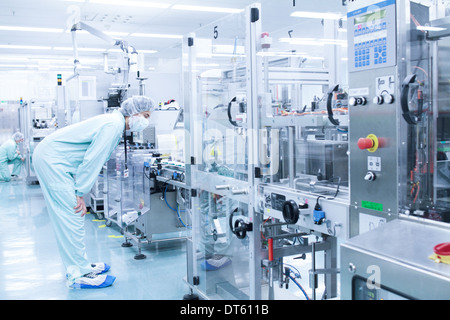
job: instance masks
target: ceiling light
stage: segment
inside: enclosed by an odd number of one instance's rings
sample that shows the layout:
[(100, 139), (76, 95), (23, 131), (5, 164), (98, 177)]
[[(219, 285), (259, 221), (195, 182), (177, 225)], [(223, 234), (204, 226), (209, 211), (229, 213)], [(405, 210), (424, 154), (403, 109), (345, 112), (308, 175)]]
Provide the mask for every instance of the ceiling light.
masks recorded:
[(201, 6), (181, 5), (176, 5), (172, 6), (172, 9), (180, 10), (193, 11), (210, 12), (231, 13), (239, 13), (245, 11), (242, 9), (227, 8), (215, 7)]
[(417, 30), (424, 31), (443, 31), (447, 29), (445, 28), (439, 27), (423, 26), (416, 26)]
[(129, 6), (133, 7), (154, 8), (168, 9), (171, 5), (169, 4), (152, 2), (136, 1), (111, 0), (90, 0), (90, 3), (102, 4), (113, 5)]
[(23, 62), (28, 61), (30, 60), (28, 58), (20, 57), (0, 57), (0, 61), (19, 61)]
[[(136, 50), (138, 54), (141, 53), (146, 53), (153, 54), (159, 52), (155, 50), (146, 50), (136, 49)], [(111, 49), (107, 50), (109, 52), (120, 53), (124, 52), (120, 49)]]
[(182, 35), (164, 34), (143, 33), (133, 33), (129, 35), (135, 37), (142, 37), (157, 38), (176, 39), (182, 39), (183, 37)]
[(7, 64), (0, 64), (0, 67), (3, 68), (37, 68), (40, 66), (36, 65), (32, 65), (18, 64), (14, 65), (14, 64), (9, 65)]
[(56, 28), (47, 28), (29, 27), (9, 26), (0, 26), (0, 30), (7, 31), (16, 31), (35, 32), (41, 32), (56, 33), (60, 33), (64, 31), (64, 29)]
[(0, 45), (0, 49), (16, 49), (35, 50), (51, 50), (51, 47), (43, 46), (38, 46), (20, 45)]
[[(97, 48), (77, 48), (77, 51), (82, 52), (102, 52), (107, 51), (107, 49)], [(55, 47), (52, 49), (59, 51), (73, 51), (73, 48), (71, 47)]]
[(292, 17), (307, 18), (325, 19), (338, 20), (344, 17), (342, 14), (334, 13), (330, 13), (312, 12), (296, 11), (291, 14)]

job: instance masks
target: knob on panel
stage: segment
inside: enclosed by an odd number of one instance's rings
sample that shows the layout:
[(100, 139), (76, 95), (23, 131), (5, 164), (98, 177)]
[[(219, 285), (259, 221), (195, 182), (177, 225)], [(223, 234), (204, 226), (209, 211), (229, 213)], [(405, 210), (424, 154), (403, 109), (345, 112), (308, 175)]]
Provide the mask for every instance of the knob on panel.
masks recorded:
[(299, 208), (296, 202), (292, 200), (287, 200), (283, 205), (283, 210), (282, 212), (284, 220), (289, 224), (296, 224), (299, 218)]

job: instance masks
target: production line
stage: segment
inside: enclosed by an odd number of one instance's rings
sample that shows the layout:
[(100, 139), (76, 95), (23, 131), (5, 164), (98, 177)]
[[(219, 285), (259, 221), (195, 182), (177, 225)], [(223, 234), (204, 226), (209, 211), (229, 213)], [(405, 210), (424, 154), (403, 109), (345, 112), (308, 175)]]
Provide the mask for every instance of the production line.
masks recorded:
[[(315, 59), (302, 53), (310, 40), (292, 37), (300, 27), (275, 16), (276, 3), (257, 2), (187, 34), (182, 38), (182, 99), (152, 104), (139, 112), (150, 113), (144, 130), (130, 130), (128, 115), (122, 111), (128, 99), (147, 97), (146, 79), (131, 71), (139, 48), (111, 37), (85, 23), (73, 24), (74, 74), (56, 87), (56, 101), (24, 101), (18, 107), (19, 124), (26, 143), (21, 148), (26, 156), (24, 184), (40, 184), (33, 166), (33, 152), (47, 136), (97, 115), (124, 115), (125, 127), (116, 147), (103, 165), (89, 193), (82, 195), (91, 212), (112, 231), (124, 237), (120, 247), (133, 252), (135, 264), (146, 261), (153, 252), (146, 250), (157, 244), (182, 243), (186, 262), (183, 280), (187, 292), (179, 292), (181, 300), (231, 300), (450, 300), (450, 138), (448, 64), (450, 25), (450, 12), (440, 1), (346, 1), (339, 19), (325, 19), (310, 28), (327, 40), (319, 45), (325, 58)], [(79, 67), (77, 34), (82, 29), (120, 49), (122, 69), (109, 68), (106, 55), (104, 72), (116, 78), (108, 84), (108, 93), (101, 99), (86, 99), (97, 84), (95, 77), (86, 77)], [(199, 69), (201, 65), (211, 66), (209, 70)]]

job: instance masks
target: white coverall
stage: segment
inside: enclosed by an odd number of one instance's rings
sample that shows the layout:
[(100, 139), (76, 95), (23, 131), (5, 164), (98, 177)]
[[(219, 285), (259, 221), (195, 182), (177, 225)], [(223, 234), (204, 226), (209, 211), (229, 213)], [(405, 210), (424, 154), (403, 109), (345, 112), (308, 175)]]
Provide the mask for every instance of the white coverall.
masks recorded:
[(84, 226), (84, 217), (81, 217), (81, 212), (75, 213), (74, 208), (77, 204), (76, 196), (82, 196), (90, 191), (98, 176), (103, 166), (119, 143), (125, 127), (125, 118), (118, 110), (110, 114), (103, 114), (84, 121), (61, 129), (46, 137), (36, 148), (33, 155), (33, 160), (35, 172), (40, 184), (46, 203), (48, 212), (52, 222), (63, 262), (66, 268), (68, 281), (72, 281), (92, 271), (91, 263), (87, 258), (84, 240), (85, 231)]
[[(20, 172), (23, 161), (22, 161), (20, 156), (17, 152), (18, 145), (16, 143), (13, 139), (10, 139), (0, 146), (0, 181), (4, 181), (9, 182), (11, 179), (11, 174), (18, 176)], [(14, 165), (12, 173), (10, 173), (9, 168), (10, 163)]]

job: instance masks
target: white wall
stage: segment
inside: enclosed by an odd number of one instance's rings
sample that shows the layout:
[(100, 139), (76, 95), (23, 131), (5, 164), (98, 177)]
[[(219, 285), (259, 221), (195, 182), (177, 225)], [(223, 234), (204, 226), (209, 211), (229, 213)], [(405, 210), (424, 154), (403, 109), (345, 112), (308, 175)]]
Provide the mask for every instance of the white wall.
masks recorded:
[[(51, 100), (56, 99), (57, 73), (59, 72), (27, 71), (21, 72), (0, 72), (0, 101), (17, 101), (22, 98), (24, 101), (32, 99), (35, 100)], [(145, 82), (145, 94), (152, 98), (156, 103), (168, 101), (170, 99), (174, 99), (181, 102), (181, 72), (174, 72), (179, 69), (171, 67), (168, 73), (158, 67), (158, 72), (149, 72), (144, 76), (148, 78)], [(115, 82), (116, 78), (101, 71), (94, 72), (81, 72), (81, 75), (89, 76), (93, 75), (97, 77), (97, 98), (107, 97), (110, 85)], [(136, 73), (130, 73), (130, 81), (129, 96), (139, 95), (139, 82), (136, 78)], [(65, 80), (72, 75), (72, 72), (62, 72), (63, 80), (63, 84), (65, 84)]]

